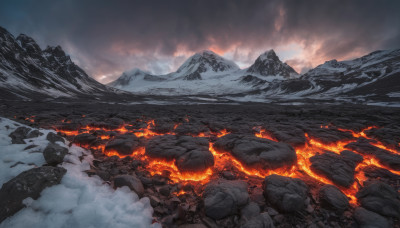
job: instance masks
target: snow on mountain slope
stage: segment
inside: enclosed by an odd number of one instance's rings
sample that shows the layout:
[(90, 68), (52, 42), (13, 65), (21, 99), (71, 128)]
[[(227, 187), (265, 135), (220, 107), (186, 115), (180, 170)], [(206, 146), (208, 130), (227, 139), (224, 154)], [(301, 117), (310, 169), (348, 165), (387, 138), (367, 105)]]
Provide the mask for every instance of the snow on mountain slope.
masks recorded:
[[(245, 69), (241, 70), (236, 64), (229, 60), (227, 60), (210, 51), (203, 51), (192, 56), (181, 65), (176, 72), (158, 76), (149, 74), (137, 69), (122, 74), (120, 78), (109, 84), (109, 85), (119, 89), (125, 90), (139, 94), (166, 95), (214, 95), (233, 94), (247, 92), (267, 87), (270, 82), (285, 80), (289, 76), (298, 75), (291, 67), (281, 62), (274, 52), (272, 57), (265, 54), (261, 55), (258, 59), (262, 62), (267, 62), (270, 64), (259, 64), (258, 70), (252, 73)], [(265, 72), (273, 72), (277, 74), (262, 74)]]
[(60, 46), (54, 47), (48, 47), (43, 51), (36, 42), (31, 38), (23, 34), (20, 35), (16, 38), (6, 30), (0, 27), (0, 91), (3, 97), (10, 96), (14, 96), (22, 98), (29, 98), (35, 95), (39, 95), (51, 97), (58, 97), (62, 96), (69, 97), (79, 95), (88, 95), (112, 92), (116, 92), (116, 90), (105, 86), (87, 75), (83, 70), (73, 63), (68, 55), (67, 56)]

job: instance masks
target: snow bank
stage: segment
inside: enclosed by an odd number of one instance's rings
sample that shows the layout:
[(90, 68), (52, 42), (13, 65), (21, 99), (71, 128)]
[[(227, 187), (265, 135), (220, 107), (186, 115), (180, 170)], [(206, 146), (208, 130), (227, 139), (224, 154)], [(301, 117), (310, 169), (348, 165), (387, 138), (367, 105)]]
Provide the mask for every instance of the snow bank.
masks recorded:
[[(119, 228), (128, 227), (160, 227), (159, 224), (151, 224), (153, 210), (150, 205), (148, 198), (139, 199), (137, 195), (126, 187), (115, 190), (105, 183), (97, 176), (90, 177), (83, 171), (90, 169), (90, 164), (93, 158), (89, 151), (74, 145), (68, 148), (70, 154), (66, 156), (62, 165), (67, 171), (60, 184), (46, 189), (41, 193), (41, 197), (36, 200), (28, 198), (23, 201), (28, 206), (0, 224), (0, 228), (12, 227), (49, 228), (58, 228), (71, 227), (78, 228), (82, 227), (87, 228), (94, 227), (98, 228), (113, 227)], [(6, 153), (0, 152), (0, 159), (3, 163), (1, 166), (1, 176), (5, 172), (12, 173), (3, 178), (6, 181), (17, 175), (21, 172), (30, 168), (29, 166), (12, 171), (3, 167), (7, 156), (15, 161), (19, 158), (24, 159), (25, 163), (33, 162), (37, 165), (45, 164), (42, 153), (35, 153), (43, 157), (39, 159), (37, 155), (34, 156), (28, 152), (22, 150), (28, 145), (12, 145), (11, 140), (7, 135), (14, 130), (10, 129), (5, 129), (5, 125), (14, 125), (17, 123), (5, 119), (1, 119), (0, 126), (0, 144), (3, 149), (10, 147), (9, 151), (13, 150), (15, 154), (25, 154), (20, 156), (18, 155), (10, 156), (6, 149)], [(31, 141), (44, 144), (41, 140), (46, 134)], [(84, 158), (81, 162), (80, 157)], [(40, 130), (44, 132), (47, 130)]]

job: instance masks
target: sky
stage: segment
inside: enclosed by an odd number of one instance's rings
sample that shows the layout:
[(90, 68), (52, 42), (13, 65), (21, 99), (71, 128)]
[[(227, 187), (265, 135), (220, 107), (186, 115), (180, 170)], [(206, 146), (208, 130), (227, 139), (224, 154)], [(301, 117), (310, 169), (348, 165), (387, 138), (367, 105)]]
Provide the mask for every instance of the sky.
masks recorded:
[(137, 68), (156, 74), (164, 74), (175, 71), (185, 60), (195, 53), (204, 50), (211, 50), (220, 55), (235, 62), (242, 68), (249, 67), (259, 55), (273, 48), (281, 60), (289, 64), (299, 73), (304, 73), (309, 69), (332, 59), (345, 60), (362, 56), (376, 50), (400, 48), (400, 1), (351, 0), (281, 0), (260, 1), (232, 0), (148, 0), (144, 1), (130, 0), (0, 0), (0, 25), (16, 36), (21, 33), (33, 37), (41, 47), (61, 45), (73, 61), (99, 82), (106, 83), (116, 79), (125, 71)]

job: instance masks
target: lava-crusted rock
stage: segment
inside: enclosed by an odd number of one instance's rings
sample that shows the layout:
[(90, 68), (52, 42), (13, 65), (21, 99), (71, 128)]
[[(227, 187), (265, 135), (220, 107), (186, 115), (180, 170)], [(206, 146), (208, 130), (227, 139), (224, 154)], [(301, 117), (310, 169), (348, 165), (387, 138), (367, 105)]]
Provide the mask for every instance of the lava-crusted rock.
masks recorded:
[(363, 160), (362, 156), (346, 150), (347, 151), (342, 151), (340, 155), (328, 151), (322, 154), (317, 154), (309, 159), (312, 164), (310, 168), (315, 172), (320, 174), (326, 177), (331, 180), (336, 184), (340, 185), (344, 187), (350, 187), (354, 180), (355, 169), (358, 163), (359, 163)]
[(337, 130), (338, 129), (324, 128), (308, 128), (310, 129), (306, 129), (306, 130), (308, 134), (311, 138), (314, 138), (321, 142), (326, 144), (330, 144), (335, 143), (342, 140), (348, 140), (353, 139), (353, 135), (350, 132)]
[(91, 134), (87, 133), (82, 133), (84, 134), (80, 134), (74, 137), (74, 143), (76, 143), (80, 145), (89, 145), (94, 142), (97, 138), (97, 137)]
[(359, 139), (355, 142), (350, 143), (345, 146), (345, 147), (352, 150), (355, 150), (360, 153), (368, 155), (372, 155), (378, 159), (380, 163), (390, 168), (395, 170), (400, 171), (400, 155), (391, 153), (391, 152), (381, 148), (371, 145), (369, 140), (363, 139)]
[(115, 151), (121, 155), (131, 155), (135, 149), (136, 149), (140, 146), (139, 139), (134, 135), (129, 135), (131, 134), (127, 135), (119, 135), (115, 137), (106, 144), (105, 149), (107, 151)]
[(161, 159), (167, 161), (171, 161), (175, 160), (175, 164), (180, 172), (203, 172), (214, 165), (214, 158), (212, 154), (209, 150), (209, 144), (207, 138), (201, 138), (189, 136), (164, 135), (160, 136), (157, 136), (149, 140), (147, 144), (145, 149), (148, 156), (155, 158)]
[(319, 199), (323, 207), (334, 210), (335, 211), (342, 212), (346, 210), (349, 206), (349, 200), (346, 195), (343, 194), (336, 186), (330, 185), (325, 185), (319, 189)]
[(273, 221), (270, 216), (267, 212), (263, 212), (265, 213), (258, 214), (258, 215), (253, 217), (242, 225), (241, 228), (273, 228), (275, 227)]
[(140, 179), (133, 175), (119, 175), (114, 177), (113, 182), (115, 187), (121, 187), (126, 186), (136, 193), (141, 197), (143, 196), (144, 192), (144, 188), (142, 183), (140, 180)]
[(247, 204), (249, 199), (249, 195), (247, 189), (247, 183), (243, 181), (236, 180), (232, 181), (221, 179), (209, 183), (206, 187), (203, 194), (205, 210), (206, 215), (211, 218), (218, 220), (237, 213), (239, 210), (241, 208)]
[(306, 202), (308, 189), (305, 183), (301, 180), (297, 178), (293, 178), (281, 176), (274, 174), (266, 177), (263, 184), (264, 194), (266, 200), (283, 212), (293, 212), (303, 210), (305, 209), (307, 205)]
[(391, 227), (387, 219), (384, 217), (378, 214), (368, 210), (362, 207), (357, 207), (354, 212), (354, 217), (360, 227), (361, 228), (387, 228)]
[(286, 166), (292, 165), (296, 160), (296, 154), (294, 149), (290, 145), (283, 143), (275, 142), (267, 139), (259, 138), (252, 136), (246, 136), (234, 134), (229, 134), (220, 138), (215, 142), (214, 147), (217, 151), (218, 150), (231, 153), (231, 154), (245, 165), (245, 166), (258, 169), (274, 169)]
[(67, 170), (61, 167), (57, 167), (43, 166), (44, 167), (35, 168), (25, 171), (9, 181), (3, 184), (2, 188), (0, 190), (0, 222), (1, 222), (8, 217), (14, 214), (24, 207), (23, 200), (29, 197), (35, 199), (39, 198), (40, 194), (42, 190), (53, 185), (56, 185), (60, 183), (62, 178), (67, 171)]
[(44, 149), (43, 154), (44, 157), (48, 165), (57, 165), (63, 162), (64, 158), (68, 152), (68, 148), (66, 148), (54, 143), (49, 143), (47, 147)]
[(389, 185), (379, 181), (373, 181), (365, 185), (356, 195), (361, 206), (369, 210), (385, 216), (400, 218), (400, 197), (398, 193), (394, 188)]

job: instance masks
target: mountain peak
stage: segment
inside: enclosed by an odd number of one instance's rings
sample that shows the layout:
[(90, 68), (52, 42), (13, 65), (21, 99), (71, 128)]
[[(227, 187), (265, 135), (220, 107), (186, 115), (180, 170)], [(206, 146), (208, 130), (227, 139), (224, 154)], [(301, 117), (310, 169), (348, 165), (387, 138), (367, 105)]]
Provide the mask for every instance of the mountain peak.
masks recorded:
[(37, 55), (41, 53), (42, 50), (41, 49), (37, 43), (36, 43), (34, 39), (24, 34), (20, 34), (16, 39), (19, 43), (22, 48), (26, 50), (29, 54), (33, 54)]
[(271, 59), (275, 61), (280, 61), (278, 56), (276, 54), (274, 50), (272, 49), (270, 49), (259, 56), (260, 59), (263, 60)]
[(195, 78), (197, 79), (201, 78), (197, 74), (214, 73), (231, 72), (240, 68), (233, 62), (224, 58), (213, 52), (209, 50), (205, 50), (195, 54), (185, 61), (178, 69), (175, 74), (178, 77), (191, 75), (196, 72), (197, 77)]
[(296, 71), (291, 67), (285, 63), (281, 62), (279, 58), (273, 49), (270, 49), (262, 54), (256, 59), (255, 63), (248, 68), (247, 72), (252, 73), (253, 73), (264, 76), (274, 76), (278, 75), (286, 77), (289, 77), (293, 75), (298, 75)]

